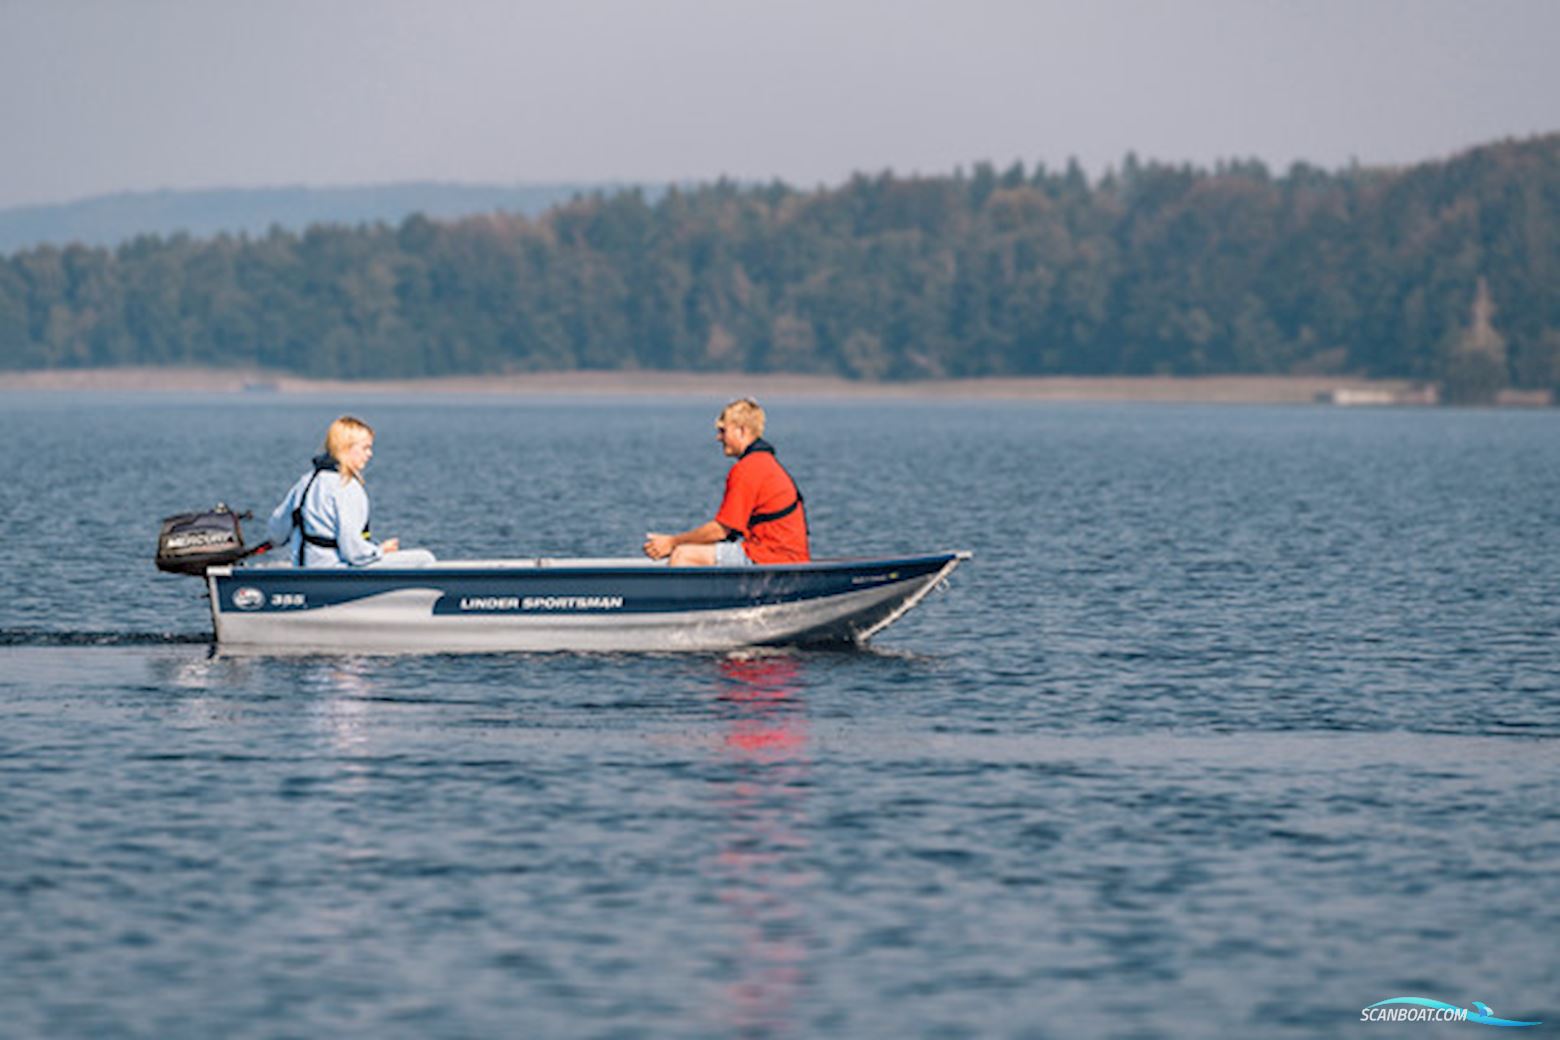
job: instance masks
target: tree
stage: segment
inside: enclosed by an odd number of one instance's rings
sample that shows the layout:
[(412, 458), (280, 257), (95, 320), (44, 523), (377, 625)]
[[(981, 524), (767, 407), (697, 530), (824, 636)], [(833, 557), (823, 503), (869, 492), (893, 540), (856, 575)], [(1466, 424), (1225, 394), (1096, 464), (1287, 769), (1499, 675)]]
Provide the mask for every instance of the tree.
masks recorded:
[(412, 217), (396, 228), (323, 226), (250, 238), (141, 237), (114, 250), (38, 248), (0, 259), (0, 366), (28, 367), (122, 363), (256, 365), (324, 376), (391, 376), (585, 367), (832, 372), (863, 380), (1026, 373), (1330, 372), (1445, 380), (1450, 400), (1490, 400), (1509, 377), (1525, 388), (1554, 385), (1560, 317), (1560, 133), (1400, 170), (1346, 169), (1332, 174), (1300, 163), (1276, 176), (1254, 160), (1220, 162), (1213, 170), (1125, 158), (1120, 170), (1092, 183), (1076, 160), (1056, 172), (1018, 162), (999, 173), (989, 162), (949, 177), (857, 175), (841, 186), (807, 191), (726, 181), (667, 193), (652, 205), (637, 191), (583, 195), (534, 220), (498, 213), (451, 222)]
[(1547, 389), (1560, 398), (1560, 328), (1547, 328), (1522, 347), (1513, 360), (1515, 381), (1519, 386), (1530, 389)]
[(1494, 305), (1486, 279), (1482, 276), (1478, 279), (1468, 325), (1447, 358), (1441, 388), (1442, 401), (1449, 404), (1485, 404), (1493, 402), (1498, 393), (1507, 383), (1507, 366), (1505, 340), (1493, 326)]

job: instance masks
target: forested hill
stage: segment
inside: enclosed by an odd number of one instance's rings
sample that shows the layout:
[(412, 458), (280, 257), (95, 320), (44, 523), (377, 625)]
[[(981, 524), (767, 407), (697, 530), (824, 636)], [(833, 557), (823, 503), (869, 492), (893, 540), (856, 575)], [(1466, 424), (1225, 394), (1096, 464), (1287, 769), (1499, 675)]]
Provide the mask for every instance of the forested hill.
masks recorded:
[(269, 368), (316, 376), (386, 377), (571, 368), (821, 372), (873, 379), (1020, 374), (1351, 373), (1538, 387), (1560, 385), (1560, 135), (1497, 144), (1414, 168), (1329, 171), (1298, 165), (1279, 175), (1252, 161), (1205, 170), (1128, 160), (1099, 180), (1078, 170), (985, 167), (947, 177), (860, 176), (841, 186), (811, 191), (718, 183), (647, 199), (632, 191), (574, 201), (534, 219), (504, 215), (442, 224), (415, 216), (395, 226), (327, 227), (260, 237), (140, 238), (116, 249), (36, 248), (0, 260), (0, 364), (12, 368), (141, 364), (206, 364)]
[(50, 243), (116, 246), (140, 235), (183, 233), (202, 238), (224, 233), (264, 234), (273, 227), (299, 231), (318, 223), (355, 224), (381, 222), (397, 223), (413, 213), (447, 219), (502, 209), (534, 215), (602, 186), (571, 184), (474, 185), (425, 182), (402, 182), (371, 186), (315, 188), (293, 187), (133, 192), (99, 196), (66, 203), (0, 208), (0, 254)]

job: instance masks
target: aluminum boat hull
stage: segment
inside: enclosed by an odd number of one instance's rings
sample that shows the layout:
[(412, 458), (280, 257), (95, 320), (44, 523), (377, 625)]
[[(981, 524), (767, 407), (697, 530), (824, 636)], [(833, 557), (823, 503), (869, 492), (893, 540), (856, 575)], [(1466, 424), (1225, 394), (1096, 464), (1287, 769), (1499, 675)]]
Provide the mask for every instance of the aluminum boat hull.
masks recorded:
[(292, 652), (721, 651), (753, 646), (863, 643), (905, 613), (945, 579), (969, 552), (946, 552), (922, 556), (751, 567), (673, 568), (643, 560), (577, 560), (559, 559), (460, 561), (413, 569), (368, 568), (216, 567), (206, 572), (217, 644), (225, 651)]

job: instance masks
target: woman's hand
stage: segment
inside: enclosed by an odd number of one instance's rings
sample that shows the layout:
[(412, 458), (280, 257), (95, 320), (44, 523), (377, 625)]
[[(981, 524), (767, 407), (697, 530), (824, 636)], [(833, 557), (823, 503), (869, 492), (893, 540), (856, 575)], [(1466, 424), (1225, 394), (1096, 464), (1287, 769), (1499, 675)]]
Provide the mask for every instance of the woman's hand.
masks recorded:
[(398, 538), (390, 538), (381, 543), (380, 547), (383, 553), (389, 553), (398, 551), (400, 547), (400, 542)]

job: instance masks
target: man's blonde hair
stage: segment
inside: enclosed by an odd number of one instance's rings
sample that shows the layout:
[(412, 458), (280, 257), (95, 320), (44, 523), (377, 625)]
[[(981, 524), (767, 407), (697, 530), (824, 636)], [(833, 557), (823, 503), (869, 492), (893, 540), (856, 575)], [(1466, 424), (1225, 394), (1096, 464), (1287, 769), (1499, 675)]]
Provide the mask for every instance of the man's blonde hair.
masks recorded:
[(362, 484), (363, 480), (361, 473), (350, 465), (345, 458), (346, 452), (361, 440), (374, 438), (374, 431), (366, 422), (349, 415), (344, 415), (335, 420), (329, 427), (325, 438), (324, 449), (337, 463), (342, 481), (355, 480)]
[(717, 422), (722, 423), (728, 422), (740, 425), (747, 429), (756, 437), (762, 437), (765, 429), (765, 414), (763, 408), (752, 398), (742, 398), (730, 402), (721, 412)]

